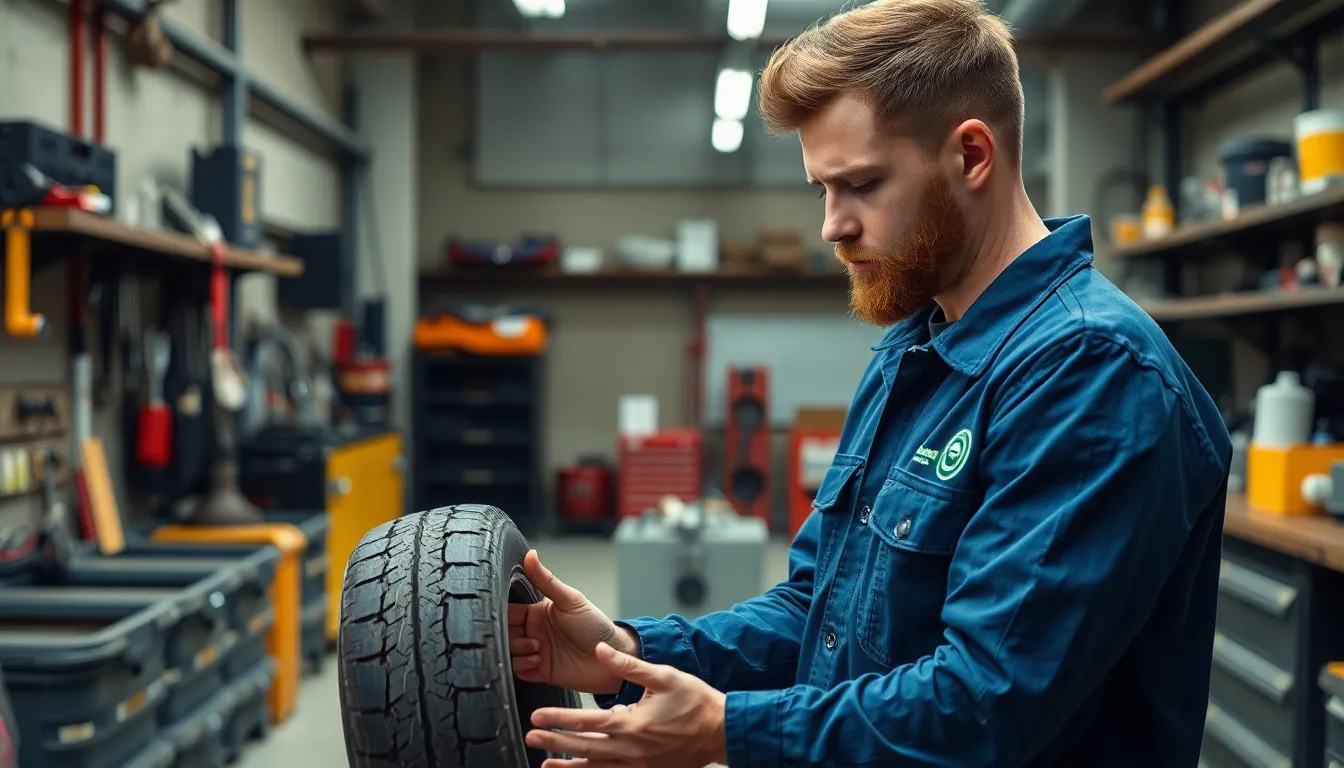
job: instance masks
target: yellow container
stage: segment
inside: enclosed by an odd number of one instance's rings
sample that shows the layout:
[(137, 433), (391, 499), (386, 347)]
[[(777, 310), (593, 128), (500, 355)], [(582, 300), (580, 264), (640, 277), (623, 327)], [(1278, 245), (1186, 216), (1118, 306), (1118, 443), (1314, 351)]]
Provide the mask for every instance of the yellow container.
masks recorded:
[(273, 724), (284, 722), (292, 715), (296, 706), (301, 668), (301, 649), (300, 638), (302, 603), (302, 557), (307, 545), (306, 537), (297, 527), (282, 522), (239, 526), (162, 526), (152, 533), (153, 540), (167, 543), (211, 545), (244, 543), (275, 546), (282, 554), (269, 592), (276, 617), (267, 636), (268, 652), (276, 664), (276, 674), (269, 692), (270, 719)]
[(1323, 510), (1307, 501), (1302, 494), (1302, 482), (1310, 474), (1329, 474), (1331, 465), (1344, 459), (1344, 444), (1319, 445), (1299, 445), (1286, 448), (1260, 446), (1253, 442), (1249, 447), (1247, 457), (1247, 499), (1250, 505), (1260, 511), (1286, 516), (1323, 515)]
[(1333, 177), (1344, 177), (1344, 110), (1322, 109), (1302, 113), (1296, 116), (1293, 121), (1297, 147), (1300, 189), (1303, 194), (1311, 194), (1324, 190)]
[(400, 517), (403, 511), (402, 440), (400, 433), (389, 433), (352, 443), (332, 450), (327, 459), (327, 510), (330, 522), (327, 540), (327, 638), (333, 643), (338, 639), (344, 573), (350, 557), (364, 534), (375, 527)]

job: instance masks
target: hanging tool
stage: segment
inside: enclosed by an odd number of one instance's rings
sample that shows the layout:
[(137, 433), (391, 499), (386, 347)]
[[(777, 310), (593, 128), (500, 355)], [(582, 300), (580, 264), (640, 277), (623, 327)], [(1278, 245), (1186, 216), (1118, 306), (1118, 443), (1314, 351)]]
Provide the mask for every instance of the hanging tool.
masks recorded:
[(210, 249), (212, 264), (210, 292), (210, 306), (213, 323), (210, 362), (214, 407), (215, 453), (211, 462), (208, 494), (188, 517), (189, 523), (203, 525), (230, 525), (260, 523), (263, 519), (260, 510), (241, 494), (238, 481), (237, 438), (238, 413), (244, 405), (246, 394), (246, 381), (236, 356), (229, 345), (229, 277), (225, 264), (227, 249), (217, 222), (194, 207), (174, 189), (167, 186), (164, 190), (165, 213), (188, 229)]
[(164, 469), (169, 467), (172, 459), (173, 415), (165, 400), (164, 386), (171, 358), (171, 341), (167, 333), (151, 329), (146, 331), (144, 338), (144, 351), (147, 367), (148, 398), (141, 408), (137, 422), (136, 459), (145, 468)]
[(203, 414), (205, 386), (209, 377), (207, 355), (211, 342), (202, 309), (183, 299), (177, 306), (178, 332), (177, 358), (183, 382), (182, 389), (175, 402), (174, 451), (177, 478), (181, 486), (191, 487), (195, 485), (206, 463), (205, 446), (207, 427)]
[(31, 288), (31, 231), (34, 224), (33, 211), (26, 209), (8, 209), (0, 213), (0, 226), (5, 230), (6, 254), (5, 284), (5, 329), (12, 336), (19, 338), (37, 338), (48, 330), (45, 316), (30, 312)]

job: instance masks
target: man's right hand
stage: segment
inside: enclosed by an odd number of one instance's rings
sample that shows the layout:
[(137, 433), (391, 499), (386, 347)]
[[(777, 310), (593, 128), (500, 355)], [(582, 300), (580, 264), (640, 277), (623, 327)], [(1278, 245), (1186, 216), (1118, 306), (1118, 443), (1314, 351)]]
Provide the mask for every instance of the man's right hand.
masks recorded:
[(638, 638), (632, 631), (617, 626), (577, 590), (559, 580), (542, 565), (535, 551), (529, 551), (524, 560), (524, 574), (544, 597), (539, 603), (529, 605), (513, 604), (508, 605), (509, 643), (514, 673), (520, 679), (593, 694), (615, 694), (624, 683), (597, 660), (594, 649), (602, 641), (622, 652), (639, 658), (640, 654)]

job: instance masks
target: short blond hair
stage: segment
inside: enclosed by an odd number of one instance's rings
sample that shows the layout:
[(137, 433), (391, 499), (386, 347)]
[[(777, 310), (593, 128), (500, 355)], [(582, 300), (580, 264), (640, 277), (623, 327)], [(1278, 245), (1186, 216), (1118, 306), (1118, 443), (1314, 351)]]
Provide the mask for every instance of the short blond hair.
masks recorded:
[(759, 107), (769, 133), (776, 135), (791, 132), (841, 94), (855, 95), (869, 105), (897, 132), (913, 137), (927, 152), (937, 148), (952, 128), (968, 118), (986, 121), (1016, 166), (1020, 163), (1024, 113), (1018, 61), (1011, 32), (1004, 20), (984, 10), (979, 0), (878, 0), (834, 16), (788, 41), (773, 53), (760, 78)]

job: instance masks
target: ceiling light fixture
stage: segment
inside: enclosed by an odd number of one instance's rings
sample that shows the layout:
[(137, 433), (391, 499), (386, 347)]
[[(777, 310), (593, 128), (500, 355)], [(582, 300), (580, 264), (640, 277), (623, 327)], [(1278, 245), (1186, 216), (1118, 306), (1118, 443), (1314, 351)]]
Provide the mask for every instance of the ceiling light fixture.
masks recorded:
[(763, 32), (767, 9), (768, 0), (729, 0), (727, 19), (727, 32), (733, 38), (740, 41), (759, 38)]
[(714, 101), (716, 115), (721, 118), (740, 121), (745, 118), (750, 104), (753, 81), (752, 73), (748, 70), (725, 68), (720, 70), (717, 78)]
[(513, 0), (520, 14), (527, 18), (561, 18), (565, 12), (565, 0)]
[(731, 153), (736, 151), (740, 148), (743, 136), (743, 123), (739, 120), (716, 118), (713, 124), (711, 140), (713, 148), (722, 153)]

